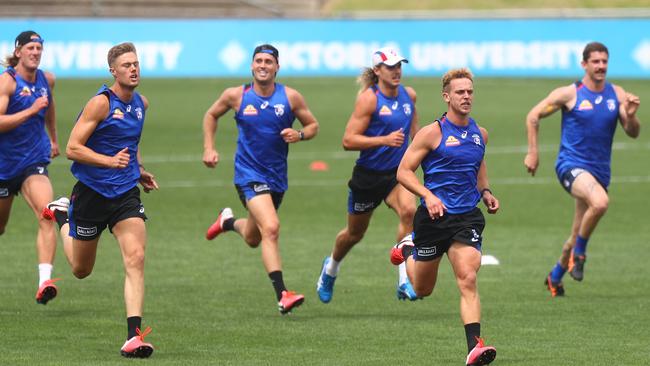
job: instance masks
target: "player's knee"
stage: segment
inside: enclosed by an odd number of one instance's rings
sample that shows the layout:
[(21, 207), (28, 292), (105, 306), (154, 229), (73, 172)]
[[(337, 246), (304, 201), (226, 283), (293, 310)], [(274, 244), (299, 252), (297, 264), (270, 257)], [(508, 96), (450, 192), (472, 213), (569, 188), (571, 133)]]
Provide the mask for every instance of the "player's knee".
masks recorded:
[(347, 235), (348, 243), (352, 245), (356, 244), (362, 240), (364, 236), (364, 232), (354, 231), (348, 231)]
[(139, 248), (129, 252), (124, 259), (125, 266), (128, 268), (144, 268), (145, 257), (145, 253), (144, 248)]
[(261, 229), (261, 233), (263, 238), (274, 241), (277, 241), (279, 237), (280, 230), (280, 226), (279, 222), (275, 223), (274, 223), (267, 225)]
[(79, 279), (83, 279), (89, 276), (92, 272), (92, 268), (88, 268), (79, 266), (73, 266), (72, 271), (74, 276)]
[(414, 216), (415, 216), (416, 211), (416, 207), (413, 205), (408, 205), (405, 207), (403, 207), (401, 212), (400, 213), (400, 218), (402, 222), (408, 224), (412, 225)]
[(599, 216), (603, 216), (606, 212), (608, 208), (609, 204), (609, 199), (606, 197), (596, 202), (593, 204), (592, 209), (593, 210), (595, 215)]
[(48, 220), (41, 217), (38, 221), (39, 227), (40, 230), (44, 230), (48, 231), (50, 230), (54, 230), (55, 226), (55, 222), (52, 220)]
[(258, 236), (248, 236), (244, 237), (244, 240), (247, 245), (252, 248), (257, 248), (259, 245), (261, 241), (261, 238)]
[(458, 275), (458, 279), (457, 280), (460, 291), (475, 291), (477, 278), (477, 273), (473, 271), (468, 271)]
[(414, 286), (414, 290), (417, 296), (420, 297), (426, 297), (430, 296), (433, 292), (434, 287), (420, 287)]

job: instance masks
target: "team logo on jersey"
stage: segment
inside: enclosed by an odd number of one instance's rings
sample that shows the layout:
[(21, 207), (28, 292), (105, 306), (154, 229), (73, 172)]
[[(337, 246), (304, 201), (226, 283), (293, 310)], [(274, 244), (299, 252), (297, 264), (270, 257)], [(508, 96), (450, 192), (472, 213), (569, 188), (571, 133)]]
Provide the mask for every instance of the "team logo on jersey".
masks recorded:
[(613, 99), (609, 99), (605, 102), (607, 103), (607, 107), (610, 112), (614, 111), (616, 108), (616, 101)]
[(19, 95), (25, 97), (23, 96), (28, 96), (32, 95), (32, 93), (28, 86), (24, 86), (20, 92)]
[(112, 118), (117, 119), (122, 119), (124, 118), (124, 114), (119, 108), (115, 108), (114, 112), (113, 110)]
[(46, 88), (42, 87), (40, 90), (40, 96), (43, 96), (48, 97), (48, 92)]
[(450, 136), (446, 139), (445, 144), (445, 146), (456, 146), (460, 145), (460, 141), (456, 138), (454, 136)]
[(578, 108), (578, 110), (582, 111), (585, 110), (591, 110), (593, 109), (593, 105), (587, 100), (583, 100), (580, 104)]
[(403, 108), (405, 115), (410, 116), (412, 112), (411, 105), (407, 103), (408, 104), (403, 104)]
[(257, 109), (252, 105), (250, 104), (246, 106), (243, 112), (243, 115), (257, 115), (258, 113)]
[(280, 117), (284, 115), (285, 107), (283, 104), (275, 104), (274, 107), (275, 113), (277, 117)]
[(603, 99), (602, 95), (597, 95), (599, 96), (595, 99), (594, 103), (597, 105), (601, 103)]
[(385, 105), (383, 105), (380, 110), (379, 113), (379, 115), (384, 116), (388, 115), (392, 115), (392, 111)]
[(481, 144), (481, 140), (479, 135), (477, 134), (473, 134), (472, 137), (475, 144), (480, 146)]
[(135, 109), (136, 115), (138, 119), (138, 120), (142, 120), (143, 116), (142, 109), (139, 107)]
[(261, 109), (266, 109), (269, 104), (269, 102), (268, 101), (264, 101), (260, 106)]
[(392, 105), (392, 107), (391, 105), (392, 110), (396, 110), (397, 109), (399, 104), (398, 101), (395, 101)]

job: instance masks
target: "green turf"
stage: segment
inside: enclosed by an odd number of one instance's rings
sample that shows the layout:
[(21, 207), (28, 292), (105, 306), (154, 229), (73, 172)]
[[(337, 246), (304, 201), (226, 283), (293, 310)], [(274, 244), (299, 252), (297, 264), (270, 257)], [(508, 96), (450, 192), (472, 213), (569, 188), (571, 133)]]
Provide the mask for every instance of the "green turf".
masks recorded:
[[(331, 251), (334, 237), (345, 223), (347, 183), (356, 154), (342, 151), (340, 140), (357, 91), (352, 79), (281, 79), (302, 91), (322, 126), (317, 139), (290, 146), (290, 187), (281, 209), (281, 242), (286, 284), (307, 296), (305, 304), (289, 316), (280, 316), (257, 250), (248, 249), (236, 234), (228, 233), (209, 243), (203, 238), (205, 229), (215, 218), (220, 207), (233, 206), (237, 215), (244, 214), (231, 183), (236, 130), (231, 113), (221, 120), (217, 143), (223, 161), (214, 171), (202, 167), (202, 115), (223, 88), (244, 80), (144, 80), (140, 89), (151, 102), (141, 146), (146, 167), (156, 175), (162, 189), (143, 197), (149, 218), (146, 275), (145, 323), (154, 329), (148, 339), (157, 347), (151, 361), (157, 365), (219, 364), (232, 365), (462, 365), (466, 346), (458, 308), (458, 293), (446, 258), (442, 264), (439, 282), (433, 296), (417, 303), (398, 302), (395, 297), (396, 271), (387, 258), (398, 221), (385, 206), (377, 210), (366, 236), (344, 261), (331, 304), (320, 304), (314, 290), (322, 259)], [(541, 132), (541, 164), (538, 176), (529, 180), (523, 165), (525, 138), (524, 118), (529, 108), (553, 88), (571, 80), (507, 79), (477, 79), (474, 117), (491, 132), (487, 158), (492, 189), (501, 202), (501, 213), (487, 218), (484, 251), (499, 258), (502, 265), (482, 267), (479, 277), (483, 308), (482, 335), (499, 350), (495, 365), (646, 365), (649, 360), (650, 291), (647, 244), (650, 240), (647, 205), (650, 194), (650, 135), (645, 125), (638, 141), (617, 132), (610, 208), (591, 240), (584, 283), (576, 283), (566, 276), (567, 297), (552, 300), (541, 282), (559, 255), (560, 248), (569, 231), (573, 202), (555, 181), (553, 168), (559, 134), (559, 115), (543, 120)], [(4, 365), (109, 365), (127, 363), (118, 354), (126, 333), (122, 295), (123, 271), (117, 243), (106, 232), (102, 238), (94, 273), (84, 281), (73, 278), (60, 250), (54, 272), (59, 278), (60, 296), (46, 306), (36, 305), (33, 298), (37, 280), (34, 244), (35, 222), (22, 198), (17, 198), (6, 233), (1, 238), (0, 363)], [(63, 147), (76, 114), (102, 81), (59, 80), (56, 92), (60, 140)], [(438, 79), (405, 79), (418, 93), (417, 107), (423, 123), (440, 114), (444, 107), (439, 96)], [(74, 181), (68, 170), (70, 163), (60, 156), (49, 168), (56, 194), (68, 194)], [(647, 81), (623, 80), (620, 84), (641, 96), (642, 103), (650, 102), (650, 86)], [(311, 172), (307, 167), (312, 160), (324, 160), (331, 166), (328, 172)], [(650, 121), (650, 107), (643, 105), (638, 114), (646, 126)]]

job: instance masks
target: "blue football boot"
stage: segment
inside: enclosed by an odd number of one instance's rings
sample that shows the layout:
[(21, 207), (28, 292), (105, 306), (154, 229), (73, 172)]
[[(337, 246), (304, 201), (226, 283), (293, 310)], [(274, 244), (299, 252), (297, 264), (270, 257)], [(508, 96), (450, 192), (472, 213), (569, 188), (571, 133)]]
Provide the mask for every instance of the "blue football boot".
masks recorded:
[(336, 277), (331, 276), (326, 273), (326, 266), (330, 260), (330, 257), (326, 257), (323, 262), (322, 269), (319, 278), (317, 282), (317, 293), (319, 298), (321, 302), (325, 303), (329, 303), (333, 295), (333, 288), (336, 278)]
[(396, 294), (398, 299), (401, 300), (406, 300), (415, 301), (419, 299), (420, 299), (415, 292), (410, 282), (407, 277), (406, 282), (402, 284), (397, 286), (397, 289)]

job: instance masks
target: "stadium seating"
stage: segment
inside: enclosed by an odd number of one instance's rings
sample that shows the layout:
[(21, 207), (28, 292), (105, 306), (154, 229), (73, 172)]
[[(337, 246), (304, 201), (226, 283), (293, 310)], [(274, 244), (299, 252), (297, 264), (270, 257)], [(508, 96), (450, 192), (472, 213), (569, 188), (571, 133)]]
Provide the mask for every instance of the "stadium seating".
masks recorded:
[(20, 1), (0, 1), (2, 16), (9, 17), (106, 17), (171, 18), (310, 18), (319, 17), (322, 0), (22, 0)]

